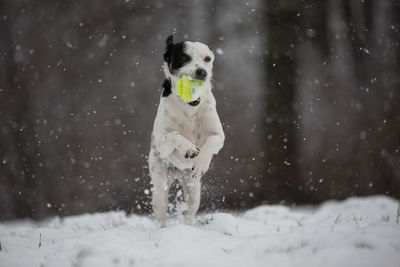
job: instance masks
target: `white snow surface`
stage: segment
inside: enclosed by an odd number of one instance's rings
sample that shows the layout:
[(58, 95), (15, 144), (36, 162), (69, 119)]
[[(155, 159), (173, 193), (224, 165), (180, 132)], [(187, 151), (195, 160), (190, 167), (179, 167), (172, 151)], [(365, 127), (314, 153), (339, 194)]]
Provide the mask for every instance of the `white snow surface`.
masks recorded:
[(36, 267), (131, 266), (191, 266), (245, 267), (256, 266), (305, 266), (310, 267), (349, 266), (400, 267), (400, 224), (397, 224), (398, 201), (381, 195), (361, 198), (351, 198), (344, 201), (329, 201), (319, 206), (290, 208), (280, 205), (265, 205), (240, 213), (226, 213), (220, 212), (198, 215), (193, 226), (183, 225), (178, 217), (170, 218), (168, 227), (160, 228), (153, 217), (147, 216), (127, 215), (123, 212), (109, 212), (49, 219), (44, 221), (23, 221), (1, 222), (0, 227), (0, 267)]

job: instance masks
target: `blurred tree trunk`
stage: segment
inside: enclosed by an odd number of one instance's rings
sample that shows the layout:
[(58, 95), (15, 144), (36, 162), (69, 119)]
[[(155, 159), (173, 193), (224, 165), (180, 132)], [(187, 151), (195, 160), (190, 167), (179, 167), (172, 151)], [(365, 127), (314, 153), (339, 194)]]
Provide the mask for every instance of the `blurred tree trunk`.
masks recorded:
[(293, 188), (297, 178), (297, 150), (296, 145), (298, 122), (298, 117), (295, 108), (295, 94), (297, 79), (295, 55), (295, 48), (299, 41), (298, 11), (296, 2), (290, 1), (268, 1), (264, 7), (266, 11), (266, 44), (267, 48), (266, 63), (267, 70), (266, 81), (266, 118), (265, 155), (267, 166), (267, 179), (265, 180), (266, 198), (274, 200), (280, 200), (284, 199), (288, 200), (297, 198), (295, 195), (297, 191)]
[[(15, 218), (17, 215), (17, 208), (18, 206), (15, 191), (18, 190), (16, 185), (20, 179), (20, 174), (16, 171), (18, 163), (15, 160), (14, 134), (12, 124), (12, 117), (9, 111), (10, 106), (12, 106), (12, 99), (16, 99), (12, 95), (12, 91), (8, 89), (8, 73), (11, 69), (9, 64), (10, 60), (10, 54), (8, 50), (9, 35), (8, 32), (8, 20), (0, 17), (3, 20), (0, 24), (0, 107), (0, 171), (0, 210), (4, 212), (0, 212), (0, 219), (5, 218)], [(0, 10), (4, 12), (4, 3), (0, 1)], [(11, 164), (5, 164), (11, 161)]]
[[(0, 158), (2, 162), (0, 164), (1, 181), (0, 186), (0, 208), (3, 212), (0, 213), (0, 218), (27, 217), (36, 217), (41, 215), (36, 209), (40, 201), (42, 196), (37, 190), (42, 184), (35, 175), (35, 165), (32, 158), (39, 152), (34, 147), (32, 130), (28, 125), (28, 121), (29, 98), (28, 91), (24, 88), (16, 75), (17, 67), (14, 60), (15, 50), (15, 44), (12, 43), (10, 37), (10, 26), (13, 21), (12, 13), (8, 16), (4, 16), (0, 25), (0, 50), (1, 54), (0, 63), (0, 117), (1, 121), (0, 138)], [(0, 10), (5, 10), (4, 4), (0, 2)]]

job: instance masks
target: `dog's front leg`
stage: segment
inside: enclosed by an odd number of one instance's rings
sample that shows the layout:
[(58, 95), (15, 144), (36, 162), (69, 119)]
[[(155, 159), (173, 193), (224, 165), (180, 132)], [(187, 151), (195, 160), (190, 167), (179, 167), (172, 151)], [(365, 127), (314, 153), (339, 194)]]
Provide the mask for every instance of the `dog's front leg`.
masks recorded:
[(217, 154), (222, 147), (223, 145), (224, 140), (224, 136), (218, 135), (212, 135), (207, 138), (207, 139), (201, 148), (200, 151), (199, 155), (194, 159), (193, 173), (192, 174), (193, 178), (198, 178), (205, 174), (208, 170), (210, 165), (211, 160), (214, 154)]
[(186, 159), (177, 151), (173, 151), (168, 157), (167, 161), (171, 163), (173, 165), (180, 170), (191, 169), (192, 169), (193, 165), (193, 161), (190, 159)]
[(165, 158), (171, 154), (176, 148), (182, 156), (186, 158), (192, 158), (196, 157), (199, 153), (199, 149), (191, 142), (177, 132), (173, 131), (163, 135), (158, 141), (157, 148), (160, 154), (160, 158)]

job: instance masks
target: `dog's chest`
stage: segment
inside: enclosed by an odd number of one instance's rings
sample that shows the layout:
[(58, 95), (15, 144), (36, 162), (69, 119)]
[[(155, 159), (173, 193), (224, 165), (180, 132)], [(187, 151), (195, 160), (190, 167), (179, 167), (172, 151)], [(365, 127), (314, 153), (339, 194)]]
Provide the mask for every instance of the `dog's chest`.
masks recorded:
[(179, 132), (180, 132), (182, 136), (193, 142), (198, 146), (202, 137), (201, 124), (199, 120), (200, 119), (196, 117), (191, 120), (183, 121), (180, 123), (178, 123)]
[(176, 114), (171, 116), (171, 128), (176, 131), (189, 140), (199, 146), (201, 142), (204, 134), (202, 131), (201, 123), (202, 123), (200, 114), (195, 114), (191, 116), (190, 116), (186, 114)]

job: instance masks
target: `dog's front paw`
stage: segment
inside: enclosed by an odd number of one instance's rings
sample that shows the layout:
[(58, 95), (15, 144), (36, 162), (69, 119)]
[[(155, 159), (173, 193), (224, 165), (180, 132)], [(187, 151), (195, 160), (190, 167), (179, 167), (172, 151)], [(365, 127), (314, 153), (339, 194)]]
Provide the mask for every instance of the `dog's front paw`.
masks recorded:
[(201, 155), (195, 159), (192, 170), (192, 178), (194, 178), (196, 179), (201, 177), (208, 171), (212, 157), (213, 156), (201, 156)]
[(195, 159), (196, 155), (197, 157), (200, 151), (198, 148), (193, 149), (195, 150), (191, 149), (190, 149), (186, 151), (184, 156), (186, 159), (189, 158), (193, 159), (194, 157)]
[(200, 150), (194, 144), (189, 141), (188, 141), (181, 144), (180, 145), (178, 149), (180, 152), (186, 159), (190, 158), (192, 159), (199, 155)]

